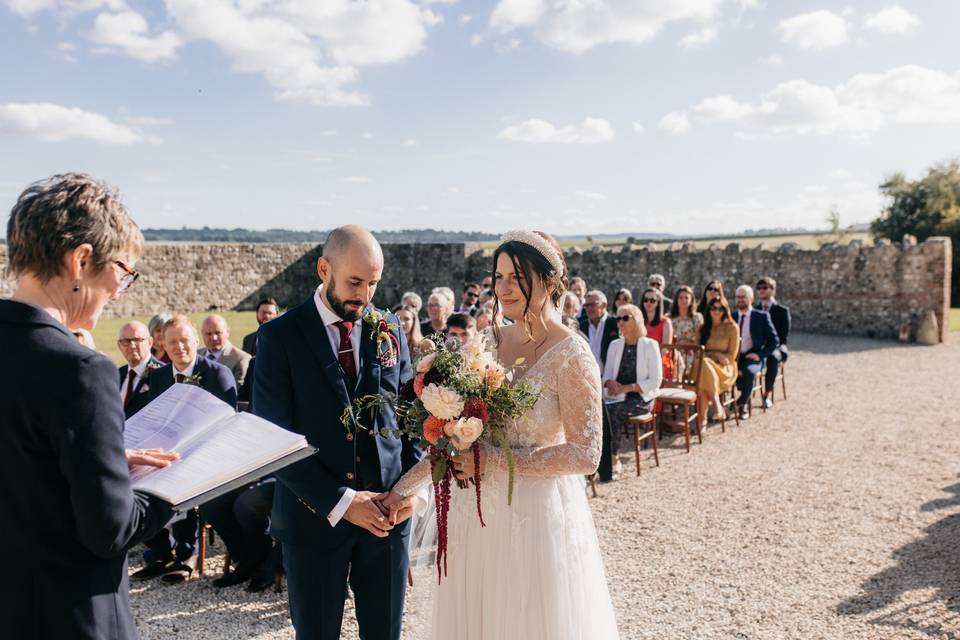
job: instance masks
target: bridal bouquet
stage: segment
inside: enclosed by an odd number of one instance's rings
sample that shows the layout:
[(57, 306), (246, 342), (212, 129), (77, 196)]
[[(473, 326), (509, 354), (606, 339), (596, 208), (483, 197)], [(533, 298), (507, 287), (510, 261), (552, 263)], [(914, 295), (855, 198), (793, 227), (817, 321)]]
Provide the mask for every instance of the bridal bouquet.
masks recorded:
[[(512, 378), (512, 371), (507, 371), (487, 349), (485, 336), (479, 335), (462, 345), (456, 338), (443, 341), (441, 336), (436, 339), (436, 348), (415, 362), (416, 376), (401, 387), (398, 397), (376, 394), (356, 399), (343, 413), (343, 422), (349, 428), (363, 428), (360, 422), (362, 414), (379, 411), (385, 405), (392, 407), (397, 417), (397, 429), (381, 428), (380, 435), (387, 437), (407, 437), (417, 442), (428, 454), (431, 466), (437, 517), (438, 538), (437, 561), (439, 573), (442, 559), (445, 573), (447, 526), (452, 483), (454, 479), (452, 457), (463, 451), (473, 450), (474, 467), (471, 481), (475, 488), (478, 517), (484, 527), (481, 505), (481, 481), (479, 465), (479, 443), (485, 442), (502, 450), (508, 469), (508, 505), (512, 499), (514, 469), (512, 452), (507, 437), (507, 426), (511, 420), (519, 418), (532, 408), (539, 396), (529, 383), (507, 384)], [(461, 489), (467, 488), (469, 483), (456, 481)], [(523, 365), (521, 359), (514, 366)]]

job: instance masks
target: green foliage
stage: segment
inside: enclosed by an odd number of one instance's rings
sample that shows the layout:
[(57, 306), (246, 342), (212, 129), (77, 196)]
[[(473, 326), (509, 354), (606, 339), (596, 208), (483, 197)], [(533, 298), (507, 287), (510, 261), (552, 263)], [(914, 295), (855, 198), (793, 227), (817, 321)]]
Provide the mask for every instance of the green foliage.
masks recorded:
[(839, 210), (836, 206), (832, 206), (826, 218), (829, 230), (828, 234), (823, 238), (818, 239), (818, 243), (822, 246), (830, 242), (835, 242), (839, 244), (845, 244), (853, 236), (856, 231), (852, 225), (842, 226)]

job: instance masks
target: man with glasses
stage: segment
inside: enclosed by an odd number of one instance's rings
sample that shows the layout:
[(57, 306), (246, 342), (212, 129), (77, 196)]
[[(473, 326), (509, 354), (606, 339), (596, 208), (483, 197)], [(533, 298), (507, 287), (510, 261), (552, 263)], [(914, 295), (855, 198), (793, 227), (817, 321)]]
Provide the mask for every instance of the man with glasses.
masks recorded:
[(607, 313), (607, 299), (604, 293), (598, 290), (592, 290), (586, 294), (583, 307), (587, 317), (580, 321), (581, 332), (588, 337), (591, 350), (601, 372), (603, 371), (608, 349), (611, 342), (619, 337), (619, 329), (617, 325), (617, 318)]
[(736, 291), (736, 309), (732, 314), (733, 321), (737, 323), (741, 338), (738, 364), (740, 375), (737, 404), (741, 420), (749, 417), (749, 405), (755, 379), (772, 352), (779, 347), (779, 340), (769, 315), (753, 308), (754, 292), (750, 285), (740, 285)]
[(121, 327), (117, 343), (119, 349), (127, 364), (119, 368), (119, 381), (124, 410), (125, 418), (129, 418), (149, 403), (150, 397), (148, 379), (153, 369), (164, 365), (152, 356), (151, 351), (153, 340), (146, 325), (138, 321), (131, 321)]
[(664, 275), (659, 274), (651, 274), (648, 279), (648, 287), (656, 289), (660, 292), (663, 302), (663, 313), (669, 313), (673, 305), (673, 300), (666, 295), (666, 288)]
[(479, 308), (478, 304), (480, 295), (480, 285), (476, 283), (466, 283), (463, 288), (460, 308), (455, 313), (465, 314), (471, 316), (475, 316)]
[(770, 317), (780, 342), (779, 347), (773, 350), (766, 360), (765, 388), (763, 393), (764, 403), (767, 408), (773, 407), (773, 390), (779, 371), (779, 364), (787, 360), (788, 356), (787, 341), (791, 325), (791, 317), (789, 308), (781, 304), (775, 299), (776, 287), (776, 280), (770, 276), (761, 278), (757, 283), (756, 290), (758, 301), (754, 307), (767, 313)]

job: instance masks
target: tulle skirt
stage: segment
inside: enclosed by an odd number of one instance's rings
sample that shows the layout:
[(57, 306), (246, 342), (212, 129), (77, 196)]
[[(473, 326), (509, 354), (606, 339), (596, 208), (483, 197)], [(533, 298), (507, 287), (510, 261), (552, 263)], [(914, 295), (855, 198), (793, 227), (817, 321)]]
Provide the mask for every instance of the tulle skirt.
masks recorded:
[(432, 637), (436, 640), (607, 640), (619, 638), (595, 529), (581, 476), (541, 478), (515, 477), (512, 506), (507, 505), (507, 478), (505, 472), (485, 475), (482, 485), (482, 507), (486, 528), (479, 525), (474, 487), (462, 490), (453, 485), (449, 517), (447, 572), (439, 586), (435, 586)]

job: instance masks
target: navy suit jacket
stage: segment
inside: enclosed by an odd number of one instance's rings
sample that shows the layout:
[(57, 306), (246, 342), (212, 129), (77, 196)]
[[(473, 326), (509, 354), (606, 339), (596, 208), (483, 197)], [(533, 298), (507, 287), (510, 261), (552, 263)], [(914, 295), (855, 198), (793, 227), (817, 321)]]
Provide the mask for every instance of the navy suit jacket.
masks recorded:
[[(149, 378), (153, 371), (150, 371), (146, 381), (141, 377), (135, 386), (133, 392), (130, 402), (124, 408), (125, 418), (128, 419), (135, 414), (149, 403), (151, 399), (149, 392)], [(119, 370), (119, 386), (121, 401), (125, 397), (129, 365), (123, 365)], [(165, 365), (150, 354), (149, 358), (150, 362), (144, 372), (146, 373), (152, 367), (157, 369)]]
[[(791, 326), (791, 315), (788, 307), (779, 303), (775, 303), (769, 307), (767, 312), (770, 316), (780, 342), (780, 347), (783, 348), (786, 346)], [(754, 308), (762, 310), (762, 303), (757, 303)]]
[[(370, 534), (343, 519), (332, 528), (326, 517), (338, 503), (347, 488), (357, 489), (357, 439), (368, 434), (353, 435), (341, 422), (341, 416), (354, 397), (377, 393), (397, 394), (401, 384), (413, 376), (406, 340), (396, 317), (388, 313), (388, 322), (397, 326), (392, 332), (400, 345), (400, 356), (395, 367), (382, 367), (375, 354), (376, 346), (368, 324), (363, 321), (360, 350), (360, 366), (356, 388), (349, 390), (336, 354), (331, 345), (312, 295), (305, 302), (260, 328), (252, 401), (253, 412), (271, 422), (294, 432), (305, 435), (309, 443), (319, 449), (313, 456), (278, 471), (270, 532), (284, 543), (334, 548), (357, 533)], [(375, 443), (378, 457), (379, 485), (383, 490), (391, 488), (403, 474), (419, 461), (423, 453), (409, 440), (379, 436), (379, 429), (397, 424), (392, 408), (384, 407), (375, 418)], [(409, 520), (393, 531), (407, 531)]]
[[(750, 334), (752, 342), (752, 347), (747, 353), (756, 353), (760, 358), (760, 362), (765, 361), (780, 344), (779, 338), (769, 315), (759, 310), (755, 310), (750, 315)], [(735, 309), (732, 313), (733, 320), (739, 325), (739, 311)]]
[[(609, 346), (612, 342), (620, 337), (616, 316), (610, 314), (607, 318), (604, 324), (601, 346), (601, 358), (602, 364), (605, 364)], [(589, 334), (590, 322), (589, 318), (584, 317), (579, 322), (581, 332), (589, 338)]]
[(71, 332), (39, 308), (8, 300), (0, 300), (0, 350), (9, 366), (0, 367), (0, 451), (4, 451), (0, 474), (0, 548), (5, 550), (6, 585), (0, 603), (3, 638), (136, 638), (136, 631), (130, 608), (127, 562), (127, 550), (152, 535), (171, 517), (170, 507), (132, 490), (123, 444), (124, 415), (117, 389), (117, 367), (106, 357), (79, 344)]
[[(236, 409), (237, 397), (237, 391), (236, 382), (231, 370), (224, 366), (198, 356), (193, 371), (193, 375), (200, 375), (200, 387), (206, 390), (232, 407)], [(152, 372), (150, 376), (150, 388), (149, 393), (151, 401), (175, 384), (173, 365), (168, 364)]]

